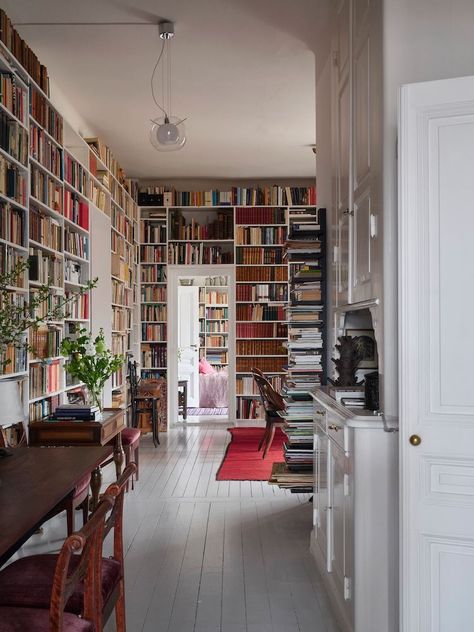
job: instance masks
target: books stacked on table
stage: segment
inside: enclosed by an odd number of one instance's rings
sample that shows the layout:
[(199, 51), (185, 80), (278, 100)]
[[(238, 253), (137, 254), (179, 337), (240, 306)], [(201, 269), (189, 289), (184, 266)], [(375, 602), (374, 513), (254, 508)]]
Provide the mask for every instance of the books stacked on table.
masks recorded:
[(56, 407), (54, 414), (51, 418), (57, 421), (75, 420), (76, 421), (97, 421), (101, 419), (102, 415), (98, 406), (94, 406), (79, 404), (63, 404)]

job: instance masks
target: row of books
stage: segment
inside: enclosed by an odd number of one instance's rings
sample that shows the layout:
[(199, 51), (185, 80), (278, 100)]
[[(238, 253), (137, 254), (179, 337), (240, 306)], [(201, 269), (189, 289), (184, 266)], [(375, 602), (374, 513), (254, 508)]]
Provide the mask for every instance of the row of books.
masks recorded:
[(88, 178), (86, 169), (76, 160), (66, 152), (64, 154), (64, 180), (78, 191), (84, 195), (87, 195), (87, 184)]
[(274, 185), (262, 187), (233, 187), (227, 191), (222, 191), (215, 189), (204, 191), (177, 191), (173, 188), (161, 186), (141, 187), (138, 196), (138, 203), (142, 206), (219, 206), (223, 205), (242, 206), (275, 206), (316, 205), (316, 187), (285, 187)]
[(87, 270), (83, 269), (82, 265), (78, 262), (67, 258), (64, 262), (64, 269), (65, 281), (73, 284), (82, 285), (87, 281)]
[(53, 414), (56, 408), (59, 405), (60, 397), (61, 396), (57, 395), (52, 397), (46, 398), (29, 404), (29, 421), (39, 421)]
[(131, 314), (130, 310), (126, 310), (118, 307), (112, 306), (112, 328), (114, 331), (118, 331), (122, 332), (131, 328)]
[(233, 230), (234, 224), (232, 212), (218, 211), (215, 219), (208, 217), (206, 225), (202, 225), (193, 218), (189, 223), (180, 211), (173, 211), (170, 216), (170, 240), (196, 240), (233, 239)]
[(237, 355), (287, 355), (286, 349), (282, 346), (282, 341), (269, 339), (271, 340), (238, 340), (236, 346)]
[(89, 307), (90, 301), (88, 293), (83, 293), (65, 292), (65, 297), (68, 302), (67, 303), (65, 311), (66, 312), (65, 316), (69, 319), (80, 320), (89, 320)]
[(236, 415), (238, 419), (258, 419), (264, 416), (264, 411), (263, 406), (261, 402), (258, 398), (247, 399), (243, 398), (237, 398), (236, 411)]
[(162, 322), (166, 321), (167, 317), (167, 309), (166, 305), (153, 305), (143, 304), (141, 307), (141, 320), (147, 322)]
[(229, 316), (227, 307), (207, 307), (205, 311), (205, 318), (209, 320), (216, 320), (214, 319), (223, 320), (227, 320)]
[(207, 361), (211, 364), (228, 364), (228, 351), (221, 351), (206, 349), (206, 357)]
[(178, 265), (225, 264), (233, 262), (233, 252), (225, 251), (219, 246), (206, 246), (202, 243), (198, 244), (184, 243), (175, 243), (169, 245), (168, 259), (168, 263), (172, 265)]
[(228, 341), (227, 336), (219, 335), (207, 335), (205, 338), (205, 343), (206, 347), (211, 348), (227, 348), (227, 343)]
[(26, 166), (28, 163), (28, 154), (29, 148), (28, 135), (28, 131), (6, 113), (0, 110), (0, 147), (16, 160)]
[(166, 323), (153, 324), (146, 322), (142, 322), (141, 328), (142, 340), (143, 342), (154, 341), (166, 341), (167, 337), (167, 327)]
[(31, 88), (30, 93), (30, 112), (35, 121), (47, 131), (54, 139), (58, 144), (63, 145), (63, 118), (51, 105), (47, 99), (39, 92), (35, 88)]
[(37, 248), (30, 248), (29, 253), (29, 280), (45, 284), (50, 284), (57, 287), (62, 287), (63, 283), (63, 261), (60, 257), (46, 253)]
[(142, 283), (162, 283), (166, 282), (166, 266), (142, 265), (140, 267), (140, 278)]
[(120, 235), (116, 231), (111, 231), (111, 251), (117, 254), (126, 259), (129, 266), (134, 259), (134, 247), (130, 244)]
[(8, 345), (0, 351), (0, 374), (4, 375), (22, 372), (26, 371), (27, 365), (27, 348), (25, 343), (25, 347), (15, 347)]
[(0, 202), (0, 238), (21, 246), (25, 246), (25, 211), (16, 208), (5, 202)]
[(165, 243), (167, 239), (166, 223), (155, 221), (151, 219), (142, 220), (140, 224), (140, 243)]
[(46, 326), (42, 326), (37, 329), (31, 329), (29, 335), (29, 344), (31, 351), (32, 358), (37, 359), (42, 359), (60, 356), (61, 332), (60, 328), (53, 328)]
[[(0, 273), (5, 274), (12, 272), (15, 267), (20, 263), (24, 263), (25, 259), (24, 255), (13, 248), (9, 246), (0, 248)], [(25, 272), (16, 280), (16, 287), (25, 287), (26, 279)]]
[(167, 257), (166, 246), (148, 246), (140, 245), (140, 263), (167, 263)]
[(286, 314), (284, 306), (273, 306), (262, 304), (245, 305), (239, 304), (237, 307), (237, 321), (285, 321), (286, 319)]
[(34, 165), (31, 165), (30, 174), (30, 192), (32, 196), (50, 208), (62, 214), (63, 204), (63, 187), (50, 177), (39, 168)]
[(238, 247), (236, 251), (236, 263), (240, 264), (255, 265), (271, 265), (283, 263), (283, 249), (278, 247), (272, 248), (245, 247)]
[(89, 146), (91, 150), (106, 166), (113, 175), (122, 185), (125, 184), (125, 173), (108, 146), (98, 137), (92, 137), (84, 139)]
[(105, 191), (91, 179), (89, 181), (89, 185), (88, 198), (92, 203), (96, 207), (103, 212), (106, 212), (107, 206), (107, 196)]
[(243, 338), (247, 339), (278, 338), (287, 338), (287, 325), (283, 323), (237, 323), (236, 329), (237, 339)]
[(133, 226), (129, 218), (127, 218), (123, 211), (116, 206), (112, 204), (111, 211), (111, 221), (112, 227), (116, 230), (126, 239), (131, 243), (133, 242), (134, 238), (133, 230)]
[(28, 94), (24, 87), (17, 82), (14, 74), (4, 72), (0, 72), (0, 103), (26, 126), (27, 126), (28, 104)]
[(83, 234), (70, 229), (66, 226), (65, 230), (64, 241), (64, 248), (66, 252), (84, 259), (89, 259), (89, 238)]
[(0, 38), (3, 43), (28, 73), (41, 88), (45, 93), (49, 94), (49, 81), (47, 68), (41, 64), (37, 57), (27, 43), (23, 40), (3, 9), (0, 9)]
[(213, 290), (205, 289), (205, 293), (204, 300), (207, 304), (214, 305), (228, 305), (228, 294), (226, 290)]
[(167, 366), (167, 352), (166, 345), (155, 345), (152, 344), (148, 345), (142, 345), (141, 352), (141, 359), (143, 368), (159, 368)]
[(24, 206), (26, 205), (27, 197), (28, 178), (25, 171), (21, 170), (2, 156), (0, 156), (0, 193), (7, 197)]
[(62, 251), (62, 227), (57, 219), (43, 214), (38, 210), (33, 207), (30, 210), (29, 231), (30, 239), (42, 244), (43, 245), (58, 251)]
[[(260, 393), (253, 377), (254, 376), (245, 376), (239, 375), (236, 380), (236, 394), (241, 395), (255, 395), (259, 397)], [(266, 377), (269, 380), (273, 387), (277, 392), (281, 392), (283, 385), (283, 381), (282, 376), (278, 375), (272, 376), (267, 374)]]
[(120, 369), (113, 373), (111, 377), (111, 383), (112, 389), (115, 389), (123, 386), (125, 381), (125, 373), (123, 368), (120, 368)]
[(228, 320), (217, 320), (215, 321), (202, 321), (203, 328), (202, 331), (206, 333), (227, 333), (229, 328), (228, 325)]
[(287, 301), (288, 297), (288, 287), (286, 283), (284, 284), (261, 284), (247, 285), (239, 284), (236, 288), (236, 300), (239, 301), (266, 302), (271, 301)]
[(238, 267), (236, 271), (236, 282), (262, 282), (279, 281), (283, 282), (288, 280), (288, 266), (265, 267)]
[(64, 206), (63, 213), (65, 217), (85, 230), (89, 230), (89, 205), (75, 194), (65, 189), (64, 192)]
[(56, 392), (62, 388), (62, 374), (60, 362), (58, 359), (44, 363), (32, 364), (29, 368), (29, 387), (30, 399), (36, 398), (47, 394)]
[(286, 225), (286, 213), (285, 209), (279, 208), (252, 207), (248, 208), (236, 208), (236, 224), (241, 224), (246, 226), (251, 225), (256, 225), (258, 226), (271, 224), (282, 225)]
[(133, 277), (133, 273), (131, 268), (125, 261), (121, 260), (120, 256), (116, 254), (112, 253), (111, 258), (111, 272), (112, 276), (116, 277), (124, 282), (128, 287), (132, 287)]
[(237, 226), (236, 229), (235, 239), (237, 245), (260, 245), (264, 244), (269, 245), (284, 245), (286, 238), (286, 227), (281, 226), (275, 227), (253, 227)]
[(124, 286), (124, 284), (112, 278), (112, 302), (121, 306), (131, 307), (133, 302), (133, 298), (132, 291)]
[(63, 175), (62, 168), (62, 150), (46, 134), (43, 129), (32, 122), (30, 126), (30, 155), (44, 167), (54, 174), (58, 178), (62, 179)]
[[(62, 297), (58, 294), (50, 293), (46, 299), (37, 305), (36, 309), (34, 311), (34, 315), (39, 318), (44, 319), (55, 310), (57, 310), (60, 303)], [(34, 288), (30, 288), (30, 295), (32, 298), (36, 298), (38, 293)]]
[(166, 302), (167, 298), (167, 291), (166, 286), (156, 286), (151, 285), (147, 286), (143, 286), (141, 289), (141, 302)]
[(283, 373), (287, 362), (286, 356), (278, 357), (266, 357), (256, 356), (250, 357), (241, 357), (236, 359), (236, 371), (241, 373), (243, 372), (248, 373), (252, 368), (256, 367), (265, 373), (270, 372)]

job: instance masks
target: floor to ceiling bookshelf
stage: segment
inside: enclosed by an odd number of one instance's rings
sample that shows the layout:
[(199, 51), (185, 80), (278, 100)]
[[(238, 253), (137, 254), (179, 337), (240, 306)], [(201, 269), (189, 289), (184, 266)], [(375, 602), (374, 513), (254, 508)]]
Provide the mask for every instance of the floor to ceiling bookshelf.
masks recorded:
[[(18, 260), (29, 260), (29, 265), (17, 287), (10, 287), (10, 300), (22, 305), (47, 282), (51, 288), (49, 300), (38, 308), (37, 315), (41, 316), (62, 297), (69, 300), (60, 320), (44, 322), (40, 327), (25, 334), (25, 341), (32, 350), (8, 348), (7, 356), (10, 361), (2, 370), (0, 380), (15, 378), (20, 381), (25, 411), (30, 420), (39, 419), (52, 412), (57, 404), (67, 401), (69, 394), (83, 387), (68, 376), (64, 368), (64, 359), (60, 354), (60, 344), (64, 336), (75, 335), (78, 329), (91, 327), (90, 293), (84, 291), (86, 284), (94, 275), (94, 263), (91, 259), (91, 215), (96, 211), (104, 217), (109, 240), (111, 231), (110, 220), (112, 206), (124, 216), (129, 225), (118, 237), (126, 242), (119, 256), (127, 261), (131, 271), (119, 302), (126, 315), (121, 321), (126, 338), (122, 351), (133, 351), (139, 323), (138, 314), (132, 315), (134, 307), (138, 311), (138, 267), (136, 241), (138, 221), (135, 184), (125, 181), (110, 153), (104, 162), (94, 156), (84, 139), (73, 131), (45, 93), (0, 41), (0, 116), (9, 132), (0, 143), (0, 268), (2, 272), (10, 271)], [(113, 388), (122, 392), (121, 403), (125, 400), (125, 371), (121, 371)], [(102, 279), (106, 287), (105, 306), (110, 310), (114, 298), (110, 293), (111, 281)]]
[[(144, 206), (140, 207), (142, 234), (144, 226), (151, 216), (164, 227), (159, 242), (153, 244), (141, 237), (141, 265), (142, 329), (151, 324), (165, 324), (149, 318), (157, 315), (156, 309), (166, 310), (166, 294), (152, 295), (161, 288), (166, 288), (167, 265), (189, 266), (210, 263), (229, 263), (235, 267), (236, 283), (235, 303), (236, 323), (236, 418), (241, 419), (263, 417), (258, 394), (249, 370), (254, 367), (260, 368), (272, 382), (277, 390), (281, 390), (288, 368), (288, 309), (291, 297), (289, 272), (295, 267), (285, 255), (291, 209), (298, 211), (316, 212), (316, 206), (291, 204), (287, 205), (263, 206)], [(211, 310), (226, 310), (225, 305), (208, 305), (202, 299), (200, 307), (201, 357), (208, 355), (207, 335), (219, 336), (226, 335), (227, 331), (207, 330), (211, 323), (215, 326), (224, 323), (224, 315), (220, 313), (213, 320)], [(150, 367), (142, 352), (141, 376), (167, 375), (167, 364)], [(223, 214), (232, 219), (232, 230), (215, 235), (218, 214)], [(143, 256), (159, 256), (160, 260), (152, 263)], [(167, 339), (166, 335), (156, 342), (164, 347)], [(221, 369), (226, 363), (222, 358), (216, 363)], [(155, 255), (155, 248), (160, 248), (160, 255)], [(166, 312), (160, 311), (164, 321)], [(147, 245), (152, 250), (142, 251)], [(163, 250), (168, 256), (164, 261)], [(215, 350), (226, 352), (225, 348)]]

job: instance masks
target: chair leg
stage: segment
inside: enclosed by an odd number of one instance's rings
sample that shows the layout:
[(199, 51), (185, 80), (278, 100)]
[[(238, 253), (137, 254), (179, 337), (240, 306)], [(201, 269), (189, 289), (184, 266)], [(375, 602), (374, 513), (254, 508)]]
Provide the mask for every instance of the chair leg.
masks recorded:
[(266, 446), (266, 441), (271, 428), (272, 422), (268, 420), (267, 419), (264, 433), (258, 447), (258, 451), (260, 451), (265, 444)]
[[(129, 445), (125, 445), (127, 446), (123, 446), (125, 458), (125, 466), (126, 468), (129, 464), (131, 459), (131, 446)], [(125, 487), (127, 494), (129, 490), (129, 483), (127, 480), (126, 489)], [(132, 478), (132, 491), (133, 489), (133, 476)]]
[(119, 596), (117, 601), (115, 605), (116, 627), (116, 632), (126, 632), (126, 624), (125, 603), (124, 584), (123, 579), (120, 581)]
[(134, 453), (134, 461), (136, 465), (137, 470), (136, 468), (135, 477), (136, 481), (140, 480), (139, 479), (139, 442), (137, 442), (136, 447)]
[(263, 459), (265, 458), (272, 444), (275, 432), (275, 424), (272, 424), (269, 436), (267, 440), (263, 454)]
[(68, 537), (74, 532), (75, 528), (75, 517), (73, 504), (72, 499), (68, 501), (66, 509), (67, 519), (67, 531)]
[(84, 500), (82, 504), (82, 505), (83, 526), (87, 522), (89, 514), (89, 493)]

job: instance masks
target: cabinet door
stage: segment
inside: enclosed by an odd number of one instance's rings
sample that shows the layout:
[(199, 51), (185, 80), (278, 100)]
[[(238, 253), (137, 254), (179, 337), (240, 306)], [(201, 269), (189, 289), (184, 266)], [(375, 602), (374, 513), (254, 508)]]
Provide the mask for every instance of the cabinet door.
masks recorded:
[(374, 273), (378, 267), (380, 278), (382, 273), (377, 241), (377, 210), (380, 205), (381, 185), (381, 118), (379, 113), (381, 109), (380, 18), (375, 5), (367, 0), (354, 0), (353, 11), (352, 82), (352, 97), (353, 153), (351, 185), (352, 209), (352, 236), (350, 294), (352, 303), (373, 298), (379, 293), (379, 288), (374, 285)]
[(340, 587), (341, 595), (344, 591), (344, 565), (345, 543), (344, 515), (345, 513), (345, 490), (344, 490), (346, 470), (346, 458), (343, 451), (330, 440), (331, 465), (332, 499), (331, 505), (332, 521), (332, 570), (335, 580)]
[(331, 519), (330, 496), (330, 456), (329, 452), (330, 446), (328, 438), (321, 428), (317, 429), (317, 438), (318, 450), (317, 454), (318, 492), (317, 508), (316, 517), (317, 527), (316, 532), (320, 550), (324, 552), (326, 557), (326, 570), (331, 573), (331, 563), (332, 559), (330, 531), (331, 531)]
[(335, 109), (336, 115), (335, 124), (336, 178), (336, 189), (335, 193), (337, 225), (337, 254), (336, 269), (337, 305), (347, 304), (349, 300), (351, 258), (350, 253), (350, 196), (351, 188), (350, 184), (351, 174), (351, 66), (351, 0), (346, 0), (342, 5), (338, 17), (338, 23), (335, 56)]

